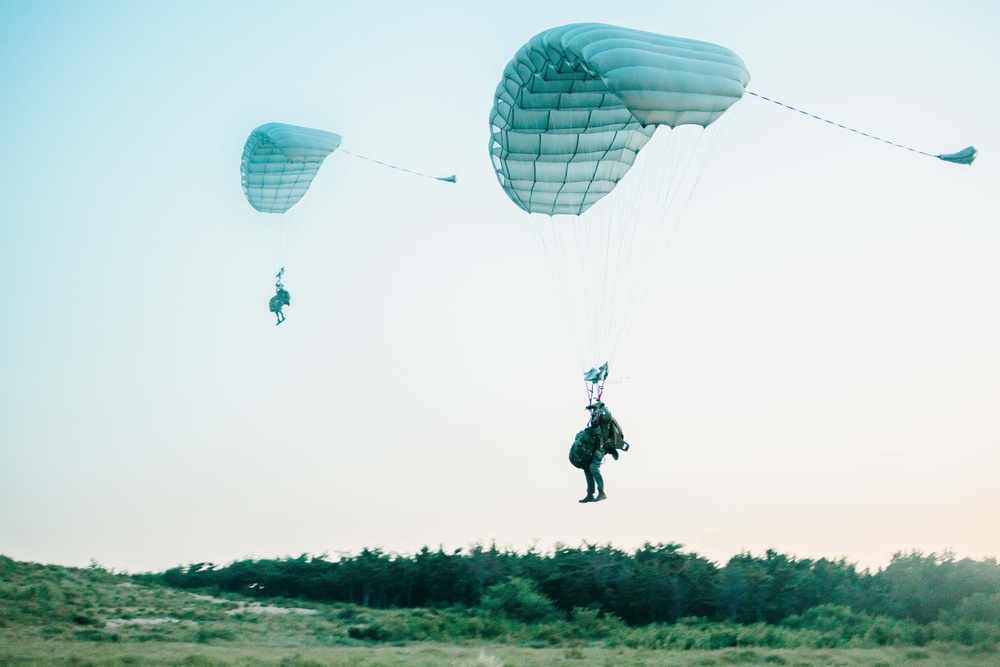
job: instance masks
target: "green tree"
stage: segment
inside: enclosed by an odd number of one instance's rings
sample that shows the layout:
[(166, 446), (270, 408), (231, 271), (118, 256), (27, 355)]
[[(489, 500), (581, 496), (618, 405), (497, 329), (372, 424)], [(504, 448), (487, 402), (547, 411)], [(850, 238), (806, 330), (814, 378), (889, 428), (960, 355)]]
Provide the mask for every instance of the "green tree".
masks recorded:
[(510, 619), (530, 623), (542, 622), (557, 619), (560, 615), (552, 600), (540, 592), (533, 581), (512, 576), (507, 582), (497, 584), (487, 589), (482, 599), (481, 605), (488, 613)]

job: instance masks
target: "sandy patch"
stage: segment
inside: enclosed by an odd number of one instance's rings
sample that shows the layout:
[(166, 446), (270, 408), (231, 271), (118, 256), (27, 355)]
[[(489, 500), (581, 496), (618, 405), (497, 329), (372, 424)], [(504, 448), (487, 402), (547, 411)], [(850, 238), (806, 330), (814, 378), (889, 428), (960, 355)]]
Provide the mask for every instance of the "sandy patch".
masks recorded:
[(106, 628), (114, 628), (129, 625), (152, 626), (170, 623), (175, 623), (193, 627), (198, 627), (197, 621), (185, 620), (169, 617), (151, 617), (153, 618), (115, 619), (108, 619), (106, 622)]
[(319, 614), (318, 610), (305, 608), (281, 607), (267, 605), (263, 605), (257, 602), (249, 603), (238, 601), (227, 600), (205, 595), (197, 594), (189, 594), (194, 598), (219, 604), (224, 604), (237, 605), (234, 609), (228, 610), (226, 613), (231, 615), (246, 612), (250, 613), (265, 614), (288, 615), (288, 614), (309, 615)]
[(258, 603), (238, 603), (243, 606), (225, 612), (231, 615), (245, 612), (263, 614), (269, 614), (286, 615), (290, 614), (307, 615), (313, 615), (319, 613), (317, 610), (305, 608), (288, 608), (262, 605)]

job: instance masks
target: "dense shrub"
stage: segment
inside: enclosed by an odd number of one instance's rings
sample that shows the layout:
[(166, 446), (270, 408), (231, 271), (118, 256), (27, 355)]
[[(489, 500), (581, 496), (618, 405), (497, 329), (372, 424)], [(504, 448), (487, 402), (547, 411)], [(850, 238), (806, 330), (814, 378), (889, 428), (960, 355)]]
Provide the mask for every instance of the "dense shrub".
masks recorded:
[(512, 577), (506, 582), (489, 587), (483, 596), (481, 606), (489, 613), (510, 619), (530, 623), (542, 622), (556, 619), (560, 615), (551, 599), (539, 592), (537, 586), (534, 582), (516, 577)]

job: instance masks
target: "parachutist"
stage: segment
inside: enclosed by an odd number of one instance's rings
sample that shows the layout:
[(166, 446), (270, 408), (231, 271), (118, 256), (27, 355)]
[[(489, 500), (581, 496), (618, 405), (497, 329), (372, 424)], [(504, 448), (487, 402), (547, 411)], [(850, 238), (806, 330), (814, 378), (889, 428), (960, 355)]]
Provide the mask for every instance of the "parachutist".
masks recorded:
[(279, 278), (275, 285), (276, 289), (276, 294), (269, 300), (269, 307), (270, 311), (276, 314), (276, 326), (279, 325), (286, 319), (282, 311), (282, 306), (290, 306), (290, 294), (284, 287)]
[(586, 428), (578, 433), (569, 453), (569, 460), (574, 466), (583, 470), (587, 484), (587, 496), (579, 501), (580, 503), (598, 502), (606, 499), (603, 477), (600, 471), (604, 456), (610, 453), (617, 461), (618, 450), (627, 451), (629, 447), (623, 438), (623, 433), (620, 426), (602, 401), (598, 400), (585, 407), (591, 414), (590, 420)]

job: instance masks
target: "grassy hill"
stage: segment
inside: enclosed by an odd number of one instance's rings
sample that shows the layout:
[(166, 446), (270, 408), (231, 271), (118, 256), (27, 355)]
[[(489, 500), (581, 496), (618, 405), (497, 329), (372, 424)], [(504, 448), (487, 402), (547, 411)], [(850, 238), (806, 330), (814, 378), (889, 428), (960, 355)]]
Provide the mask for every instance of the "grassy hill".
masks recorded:
[(501, 609), (371, 609), (349, 604), (323, 604), (281, 599), (263, 602), (245, 597), (176, 590), (153, 582), (147, 577), (115, 574), (96, 567), (81, 569), (19, 562), (0, 556), (0, 667), (19, 665), (186, 665), (191, 666), (256, 665), (295, 666), (374, 665), (474, 667), (530, 666), (697, 665), (705, 667), (744, 664), (811, 666), (992, 665), (1000, 663), (996, 640), (963, 643), (932, 641), (923, 646), (882, 646), (856, 637), (835, 648), (815, 648), (823, 643), (817, 630), (711, 623), (690, 619), (676, 624), (633, 628), (586, 610), (577, 610), (573, 618), (527, 623), (505, 617)]

